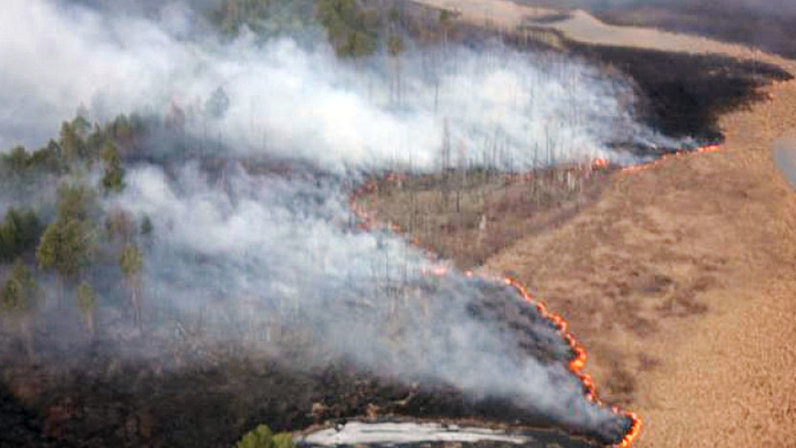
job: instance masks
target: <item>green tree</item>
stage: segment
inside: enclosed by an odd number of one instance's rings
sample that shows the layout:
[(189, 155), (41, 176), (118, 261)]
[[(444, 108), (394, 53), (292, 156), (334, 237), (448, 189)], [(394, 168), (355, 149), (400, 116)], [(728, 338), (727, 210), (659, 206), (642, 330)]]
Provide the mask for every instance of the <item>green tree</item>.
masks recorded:
[(22, 146), (17, 146), (13, 148), (10, 154), (6, 156), (8, 165), (15, 173), (21, 173), (25, 171), (28, 167), (30, 163), (30, 157), (26, 149)]
[(48, 226), (41, 238), (36, 253), (38, 264), (43, 269), (55, 269), (58, 281), (58, 301), (59, 307), (61, 302), (63, 281), (76, 279), (83, 268), (90, 263), (93, 250), (92, 224), (88, 212), (88, 205), (92, 195), (84, 186), (64, 186), (59, 191), (59, 197), (56, 221)]
[(10, 275), (0, 292), (0, 308), (4, 313), (17, 314), (29, 313), (37, 307), (38, 287), (30, 271), (21, 259), (17, 259), (14, 264)]
[(443, 41), (446, 46), (448, 42), (448, 37), (450, 33), (455, 27), (455, 21), (456, 15), (450, 11), (446, 9), (442, 9), (439, 14), (438, 21), (441, 27), (443, 32)]
[(76, 293), (76, 299), (78, 308), (82, 314), (88, 333), (93, 336), (95, 327), (94, 326), (94, 311), (95, 313), (97, 299), (94, 290), (89, 283), (84, 281), (79, 284)]
[(326, 30), (329, 40), (334, 46), (338, 56), (356, 58), (372, 54), (377, 50), (379, 35), (378, 30), (380, 25), (378, 15), (362, 9), (356, 0), (316, 0), (317, 17)]
[(103, 148), (107, 141), (104, 130), (97, 124), (95, 124), (92, 133), (88, 137), (86, 143), (86, 155), (92, 160), (100, 156)]
[(12, 208), (7, 211), (4, 221), (0, 225), (0, 262), (8, 262), (20, 256), (26, 251), (34, 247), (42, 231), (42, 226), (36, 214), (30, 209), (19, 210), (19, 209)]
[(100, 156), (104, 164), (104, 174), (101, 182), (103, 187), (106, 192), (112, 192), (117, 193), (123, 190), (124, 186), (124, 170), (122, 164), (120, 153), (117, 147), (114, 143), (109, 141), (105, 143), (100, 153)]
[(85, 150), (85, 143), (79, 132), (72, 123), (64, 122), (62, 125), (60, 133), (60, 145), (62, 158), (68, 162), (74, 162), (80, 159)]
[(22, 331), (26, 347), (29, 355), (33, 356), (33, 327), (32, 323), (33, 315), (37, 307), (40, 294), (39, 289), (31, 272), (21, 260), (17, 259), (14, 264), (10, 275), (0, 291), (0, 312)]
[(71, 123), (72, 127), (79, 136), (84, 139), (88, 133), (91, 128), (91, 125), (88, 120), (84, 117), (83, 113), (79, 109), (78, 113)]
[(290, 433), (282, 433), (274, 434), (267, 425), (260, 425), (248, 433), (237, 443), (236, 448), (295, 448), (296, 445)]
[(84, 221), (89, 221), (89, 211), (94, 199), (94, 194), (90, 189), (83, 185), (71, 185), (65, 184), (59, 188), (58, 193), (57, 216), (57, 220), (62, 221), (73, 219)]
[(391, 95), (400, 102), (401, 98), (401, 75), (400, 56), (405, 50), (405, 45), (400, 35), (394, 33), (388, 38), (387, 45), (388, 53), (391, 57), (393, 64), (393, 77), (391, 89)]
[(123, 250), (119, 261), (121, 270), (124, 275), (127, 287), (130, 293), (131, 301), (134, 311), (134, 320), (140, 324), (141, 320), (141, 273), (143, 265), (143, 257), (140, 251), (135, 245), (129, 244)]
[(405, 51), (405, 45), (403, 40), (398, 34), (392, 34), (388, 39), (387, 46), (388, 52), (392, 57), (396, 57)]
[(32, 168), (47, 172), (56, 173), (62, 171), (63, 167), (61, 162), (59, 159), (59, 154), (61, 150), (57, 142), (50, 140), (46, 146), (37, 150), (31, 155), (29, 165)]
[(123, 145), (130, 144), (134, 135), (134, 130), (130, 121), (126, 115), (123, 114), (116, 117), (116, 118), (108, 127), (108, 135)]
[(129, 243), (133, 237), (136, 230), (136, 226), (130, 214), (124, 210), (119, 208), (115, 208), (109, 212), (105, 224), (108, 236), (113, 241), (117, 236), (125, 244)]

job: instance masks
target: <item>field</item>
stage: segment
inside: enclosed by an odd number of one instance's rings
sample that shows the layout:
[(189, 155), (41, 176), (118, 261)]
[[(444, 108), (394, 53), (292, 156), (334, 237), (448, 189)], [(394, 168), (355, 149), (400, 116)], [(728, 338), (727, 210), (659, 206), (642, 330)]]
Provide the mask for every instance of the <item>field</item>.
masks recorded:
[[(796, 360), (796, 353), (789, 344), (796, 336), (796, 261), (796, 197), (774, 165), (771, 154), (778, 140), (796, 134), (796, 83), (781, 76), (773, 84), (755, 91), (758, 101), (740, 107), (719, 107), (715, 127), (724, 137), (721, 152), (668, 159), (654, 168), (634, 173), (612, 172), (596, 189), (601, 192), (567, 215), (567, 205), (554, 205), (562, 220), (549, 220), (520, 200), (502, 209), (490, 231), (503, 232), (511, 242), (502, 241), (482, 265), (491, 272), (513, 272), (570, 321), (573, 330), (591, 351), (590, 369), (606, 399), (642, 413), (647, 426), (638, 446), (793, 446), (796, 442), (792, 428), (796, 425), (796, 383), (788, 367)], [(473, 260), (467, 249), (457, 252), (450, 226), (442, 224), (433, 233), (423, 229), (413, 235), (438, 246), (442, 253), (465, 265)], [(396, 198), (394, 189), (386, 189), (389, 201), (372, 200), (378, 215), (406, 226), (406, 213), (395, 208), (407, 202)], [(745, 56), (755, 53), (717, 42), (713, 50), (722, 55)], [(757, 57), (771, 62), (791, 73), (796, 73), (796, 63), (760, 53)], [(627, 58), (627, 51), (612, 47), (588, 47), (591, 53)], [(709, 93), (708, 103), (727, 100), (721, 92)], [(711, 50), (710, 40), (699, 40), (701, 48)], [(518, 186), (503, 189), (509, 197)], [(521, 238), (511, 232), (523, 228)], [(474, 241), (471, 235), (462, 237), (462, 241)], [(637, 80), (643, 86), (648, 78)]]
[[(527, 437), (531, 446), (581, 448), (618, 443), (633, 421), (617, 409), (592, 405), (588, 377), (580, 376), (581, 348), (566, 332), (567, 327), (590, 352), (586, 368), (605, 403), (639, 413), (645, 421), (639, 447), (796, 446), (796, 349), (796, 193), (783, 174), (796, 170), (796, 61), (788, 59), (785, 9), (772, 23), (772, 39), (746, 33), (721, 42), (737, 24), (737, 10), (671, 8), (566, 10), (556, 1), (460, 0), (334, 1), (325, 3), (332, 47), (303, 75), (301, 46), (286, 45), (291, 58), (273, 60), (256, 45), (244, 51), (243, 71), (196, 109), (171, 96), (162, 117), (134, 114), (94, 125), (81, 116), (63, 124), (56, 140), (34, 153), (18, 147), (0, 159), (6, 196), (49, 196), (41, 210), (42, 224), (10, 211), (0, 230), (0, 314), (0, 447), (229, 446), (259, 424), (300, 437), (324, 428), (335, 438), (350, 421), (435, 423), (446, 431), (469, 426)], [(439, 109), (440, 81), (425, 69), (448, 58), (458, 68), (469, 51), (503, 49), (501, 39), (521, 63), (521, 79), (537, 68), (554, 80), (551, 99), (573, 98), (552, 121), (607, 129), (563, 148), (604, 155), (592, 140), (655, 162), (627, 167), (606, 159), (561, 161), (547, 127), (522, 132), (542, 140), (515, 138), (509, 152), (497, 133), (468, 134), (453, 118), (469, 109), (457, 101)], [(475, 100), (474, 128), (489, 122), (488, 107), (513, 77), (475, 78), (454, 96)], [(275, 109), (254, 109), (283, 80), (285, 92), (312, 90), (303, 101)], [(223, 10), (242, 21), (269, 1), (227, 0)], [(359, 160), (396, 143), (398, 134), (417, 134), (404, 146), (392, 146), (395, 160), (370, 165)], [(107, 46), (148, 72), (146, 59), (117, 42), (128, 36), (113, 35)], [(247, 128), (255, 138), (247, 153), (225, 152), (238, 144), (220, 130), (236, 134)], [(375, 48), (379, 13), (386, 17), (387, 54), (362, 56)], [(530, 146), (550, 166), (515, 172)], [(522, 285), (567, 322), (528, 306)], [(215, 84), (216, 75), (197, 68), (184, 82), (189, 85)], [(347, 97), (363, 122), (342, 139), (353, 118), (337, 107)], [(55, 188), (59, 182), (81, 179), (94, 166), (89, 188)], [(468, 159), (459, 138), (473, 142), (486, 135), (477, 158)], [(557, 61), (590, 66), (584, 78), (569, 75)], [(279, 132), (296, 124), (296, 142), (281, 147)], [(689, 10), (699, 19), (723, 12), (711, 27), (685, 19)], [(262, 138), (255, 119), (281, 117)], [(317, 123), (335, 123), (334, 133), (315, 139)], [(169, 46), (145, 44), (141, 51), (159, 58)], [(86, 55), (86, 67), (109, 58), (106, 50)], [(512, 108), (502, 119), (535, 117), (525, 109)], [(208, 135), (207, 119), (219, 120), (218, 137)], [(319, 159), (322, 151), (338, 154), (339, 164)], [(428, 261), (399, 238), (427, 249)], [(426, 164), (414, 166), (413, 150), (422, 150)], [(407, 116), (434, 117), (425, 128)], [(243, 22), (224, 23), (230, 38)], [(246, 114), (237, 109), (240, 96), (252, 107)], [(13, 0), (17, 13), (30, 10), (24, 1)], [(671, 30), (607, 24), (605, 20)], [(308, 156), (292, 154), (294, 148), (312, 148)], [(606, 90), (579, 88), (604, 81)], [(566, 7), (589, 7), (580, 0), (570, 0)], [(600, 98), (618, 99), (617, 107), (593, 99)], [(644, 134), (646, 124), (666, 136)], [(777, 55), (744, 45), (759, 44)], [(476, 69), (492, 63), (475, 58)], [(175, 57), (175, 74), (185, 70)]]

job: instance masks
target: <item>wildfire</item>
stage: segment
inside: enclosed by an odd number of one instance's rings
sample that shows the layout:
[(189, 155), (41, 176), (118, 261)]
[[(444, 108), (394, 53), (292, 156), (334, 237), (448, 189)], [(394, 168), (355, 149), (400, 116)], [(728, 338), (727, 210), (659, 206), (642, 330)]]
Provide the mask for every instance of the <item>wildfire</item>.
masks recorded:
[[(588, 356), (586, 349), (569, 331), (569, 326), (564, 317), (557, 313), (550, 312), (544, 302), (535, 299), (525, 286), (517, 279), (506, 275), (501, 281), (517, 291), (527, 304), (534, 306), (540, 315), (551, 322), (571, 348), (575, 355), (568, 365), (569, 370), (582, 382), (585, 398), (590, 402), (602, 406), (606, 406), (598, 397), (596, 386), (590, 374), (583, 372)], [(373, 229), (377, 224), (375, 216), (359, 204), (359, 200), (367, 194), (374, 192), (378, 189), (378, 181), (371, 179), (354, 190), (350, 197), (350, 207), (357, 219), (361, 228), (367, 230)], [(623, 411), (614, 406), (610, 409), (617, 415), (623, 415), (631, 420), (631, 425), (624, 437), (616, 446), (622, 448), (630, 447), (640, 434), (642, 426), (642, 420), (636, 413)], [(450, 274), (450, 267), (443, 264), (438, 264), (422, 270), (421, 274), (441, 277)], [(593, 169), (608, 169), (609, 163), (608, 159), (597, 159), (592, 164)], [(402, 232), (400, 226), (394, 223), (388, 223), (385, 227), (396, 233)], [(382, 179), (394, 182), (404, 180), (401, 176), (389, 174)], [(712, 152), (718, 150), (718, 146), (703, 147), (697, 152)], [(423, 248), (430, 258), (436, 258), (432, 247)], [(500, 279), (490, 278), (486, 273), (477, 275), (485, 280), (500, 281)], [(422, 247), (419, 239), (415, 238), (410, 242), (417, 247)], [(464, 273), (469, 278), (473, 278), (477, 274), (469, 270)]]
[[(600, 406), (606, 406), (598, 397), (596, 386), (592, 377), (584, 371), (588, 356), (586, 348), (569, 331), (569, 326), (564, 317), (557, 313), (550, 312), (544, 302), (535, 298), (519, 280), (507, 275), (502, 281), (507, 285), (512, 287), (529, 305), (534, 306), (540, 315), (551, 322), (571, 348), (574, 355), (568, 365), (569, 370), (579, 379), (583, 386), (584, 394), (587, 400)], [(371, 179), (354, 190), (350, 197), (350, 207), (356, 217), (361, 228), (367, 230), (373, 229), (377, 225), (376, 217), (358, 203), (361, 198), (378, 190), (379, 179)], [(722, 149), (719, 145), (713, 144), (699, 147), (693, 150), (681, 150), (664, 156), (651, 162), (622, 168), (621, 173), (630, 174), (651, 169), (667, 160), (693, 154), (718, 152)], [(642, 427), (642, 419), (634, 412), (620, 410), (614, 405), (611, 409), (616, 415), (625, 415), (632, 423), (624, 437), (616, 446), (620, 448), (630, 447), (640, 434)], [(423, 275), (444, 276), (450, 274), (450, 266), (443, 264), (437, 264), (422, 270)], [(609, 159), (596, 159), (591, 162), (591, 170), (605, 170), (611, 168)], [(533, 173), (506, 175), (506, 182), (527, 181), (533, 177)], [(405, 181), (405, 175), (390, 173), (382, 177), (382, 181), (395, 183)], [(419, 239), (415, 238), (410, 243), (424, 249), (431, 260), (436, 258), (432, 247), (423, 248)], [(401, 226), (389, 222), (385, 227), (396, 233), (402, 233)], [(491, 278), (486, 274), (479, 273), (478, 276), (484, 280), (501, 281), (500, 278)], [(476, 274), (469, 270), (464, 273), (469, 278), (473, 278)]]
[[(560, 334), (572, 349), (574, 356), (569, 365), (569, 369), (582, 383), (586, 400), (604, 407), (605, 405), (598, 397), (596, 387), (592, 377), (583, 371), (588, 357), (585, 347), (577, 341), (573, 334), (568, 331), (568, 323), (560, 314), (550, 312), (542, 300), (536, 300), (522, 283), (515, 278), (506, 275), (504, 282), (515, 289), (529, 305), (533, 305), (542, 317), (549, 320), (558, 329)], [(636, 439), (640, 433), (642, 426), (642, 419), (635, 412), (625, 412), (614, 406), (610, 409), (617, 415), (622, 414), (631, 420), (631, 427), (620, 442), (616, 446), (623, 448), (629, 447)]]
[(592, 168), (595, 169), (603, 169), (608, 167), (609, 163), (608, 159), (600, 158), (598, 159), (594, 159), (592, 162)]
[(629, 166), (622, 169), (622, 172), (626, 174), (631, 174), (651, 169), (671, 159), (679, 158), (693, 154), (709, 153), (721, 151), (721, 145), (713, 144), (699, 147), (693, 150), (680, 150), (671, 154), (667, 154), (658, 159), (648, 163)]

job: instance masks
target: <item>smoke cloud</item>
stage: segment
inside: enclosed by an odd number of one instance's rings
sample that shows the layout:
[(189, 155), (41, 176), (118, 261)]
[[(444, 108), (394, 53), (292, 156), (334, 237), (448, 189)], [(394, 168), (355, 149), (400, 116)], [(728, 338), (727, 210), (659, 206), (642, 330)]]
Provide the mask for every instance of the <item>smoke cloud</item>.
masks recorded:
[[(93, 119), (104, 120), (122, 112), (149, 111), (165, 114), (173, 104), (186, 114), (188, 132), (216, 137), (241, 153), (269, 152), (320, 161), (325, 166), (382, 168), (399, 165), (422, 169), (435, 167), (447, 122), (455, 156), (476, 163), (488, 158), (494, 163), (515, 168), (600, 157), (629, 161), (629, 157), (608, 149), (619, 144), (653, 146), (676, 144), (637, 124), (632, 117), (633, 92), (629, 82), (602, 75), (596, 68), (555, 55), (519, 53), (502, 48), (489, 48), (484, 51), (460, 48), (443, 51), (409, 51), (396, 70), (379, 57), (359, 65), (340, 64), (327, 46), (302, 47), (292, 40), (282, 39), (255, 46), (253, 36), (245, 36), (230, 44), (199, 37), (191, 38), (186, 22), (172, 18), (162, 23), (126, 16), (100, 16), (88, 9), (59, 7), (50, 2), (11, 0), (0, 23), (0, 57), (9, 69), (0, 74), (5, 89), (0, 94), (4, 106), (0, 143), (4, 148), (16, 143), (41, 144), (81, 103)], [(229, 109), (211, 114), (209, 100), (220, 87), (229, 101)], [(391, 87), (398, 76), (402, 79), (400, 93)], [(35, 57), (45, 51), (48, 57)]]
[[(168, 6), (158, 20), (122, 14), (102, 15), (91, 9), (43, 0), (8, 0), (0, 17), (0, 105), (0, 145), (40, 145), (81, 103), (92, 120), (107, 120), (119, 113), (139, 111), (180, 117), (179, 129), (196, 141), (215, 141), (223, 168), (204, 169), (199, 161), (169, 160), (168, 166), (142, 163), (129, 167), (125, 192), (102, 201), (105, 210), (126, 209), (137, 219), (152, 218), (156, 235), (146, 250), (144, 283), (149, 326), (155, 337), (171, 339), (174, 319), (203, 317), (207, 341), (234, 343), (308, 369), (341, 357), (375, 372), (412, 381), (427, 381), (455, 386), (470, 396), (506, 398), (573, 428), (610, 439), (622, 434), (626, 420), (585, 400), (580, 382), (565, 369), (570, 349), (550, 325), (524, 306), (511, 288), (471, 279), (454, 272), (439, 279), (426, 273), (433, 268), (424, 255), (391, 234), (353, 231), (346, 199), (347, 187), (359, 174), (393, 168), (431, 170), (439, 168), (442, 143), (449, 139), (454, 161), (516, 169), (603, 157), (626, 163), (637, 158), (616, 148), (676, 145), (633, 119), (633, 85), (583, 63), (552, 54), (520, 53), (491, 43), (484, 48), (411, 49), (397, 61), (381, 55), (359, 63), (340, 63), (326, 45), (305, 46), (286, 38), (258, 44), (250, 34), (228, 43), (197, 34), (178, 6)], [(237, 160), (276, 157), (304, 162), (313, 168), (288, 175), (253, 174)], [(91, 273), (106, 300), (122, 301), (107, 267), (96, 266)], [(522, 315), (529, 327), (518, 332), (489, 312), (496, 302), (506, 308), (503, 315)], [(118, 347), (120, 354), (156, 358), (168, 352), (161, 346)], [(99, 327), (119, 333), (118, 315), (108, 307), (99, 311)], [(308, 343), (295, 357), (296, 340), (279, 337), (285, 327), (299, 328)], [(531, 355), (522, 337), (543, 348)], [(78, 342), (60, 341), (73, 349)]]
[[(208, 338), (216, 342), (242, 344), (249, 350), (265, 351), (300, 368), (318, 368), (340, 356), (380, 375), (435, 384), (453, 385), (472, 398), (503, 398), (580, 431), (610, 439), (622, 433), (625, 419), (585, 401), (580, 382), (565, 367), (572, 353), (555, 328), (522, 303), (513, 289), (453, 273), (439, 277), (428, 274), (434, 267), (423, 254), (392, 235), (351, 230), (344, 190), (335, 178), (286, 179), (272, 176), (248, 175), (240, 167), (229, 166), (222, 186), (190, 162), (170, 177), (159, 166), (140, 167), (131, 173), (127, 191), (112, 202), (139, 216), (151, 215), (159, 232), (146, 260), (147, 298), (156, 304), (158, 317), (203, 315)], [(287, 341), (279, 338), (279, 329), (285, 326), (301, 328), (309, 348), (297, 356), (293, 332)], [(515, 314), (527, 316), (520, 334), (502, 319)], [(496, 317), (489, 314), (490, 302), (508, 310)], [(526, 348), (529, 342), (545, 348), (535, 353)]]

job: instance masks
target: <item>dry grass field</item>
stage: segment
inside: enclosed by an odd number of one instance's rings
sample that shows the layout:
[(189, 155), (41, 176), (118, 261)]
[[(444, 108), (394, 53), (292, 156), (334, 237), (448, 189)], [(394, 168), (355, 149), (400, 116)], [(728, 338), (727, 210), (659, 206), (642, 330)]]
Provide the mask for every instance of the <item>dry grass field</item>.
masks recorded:
[(629, 406), (644, 416), (648, 425), (638, 446), (796, 446), (796, 377), (791, 373), (796, 354), (791, 344), (796, 340), (796, 199), (772, 164), (770, 147), (779, 135), (793, 130), (796, 107), (796, 86), (793, 82), (773, 87), (774, 101), (722, 118), (727, 140), (723, 152), (670, 160), (654, 169), (630, 175), (617, 174), (598, 203), (562, 226), (520, 241), (486, 262), (493, 271), (514, 270), (544, 296), (553, 308), (563, 312), (592, 354), (591, 368), (607, 399)]
[[(722, 151), (668, 159), (651, 169), (634, 173), (612, 172), (594, 195), (558, 219), (519, 216), (522, 225), (503, 217), (505, 228), (522, 228), (524, 233), (483, 253), (485, 268), (493, 272), (515, 272), (555, 310), (567, 316), (573, 331), (590, 350), (589, 370), (595, 376), (603, 397), (640, 413), (645, 418), (645, 429), (636, 447), (796, 447), (796, 348), (792, 347), (796, 337), (796, 194), (772, 162), (772, 149), (780, 139), (796, 136), (796, 81), (777, 82), (765, 89), (769, 99), (721, 116), (718, 125), (726, 137)], [(712, 52), (738, 57), (755, 57), (778, 65), (791, 73), (796, 73), (796, 63), (737, 46), (688, 37), (669, 40), (642, 30), (640, 35), (653, 37), (633, 40), (633, 45), (669, 50)], [(371, 206), (385, 219), (399, 218), (403, 212), (391, 207), (402, 202), (371, 200)], [(633, 33), (622, 30), (598, 41), (621, 46)], [(421, 231), (414, 234), (441, 247), (456, 247), (453, 243), (432, 240), (440, 237)], [(461, 241), (478, 241), (477, 234), (470, 234)], [(580, 40), (589, 42), (587, 32)], [(444, 255), (456, 257), (456, 250)]]

